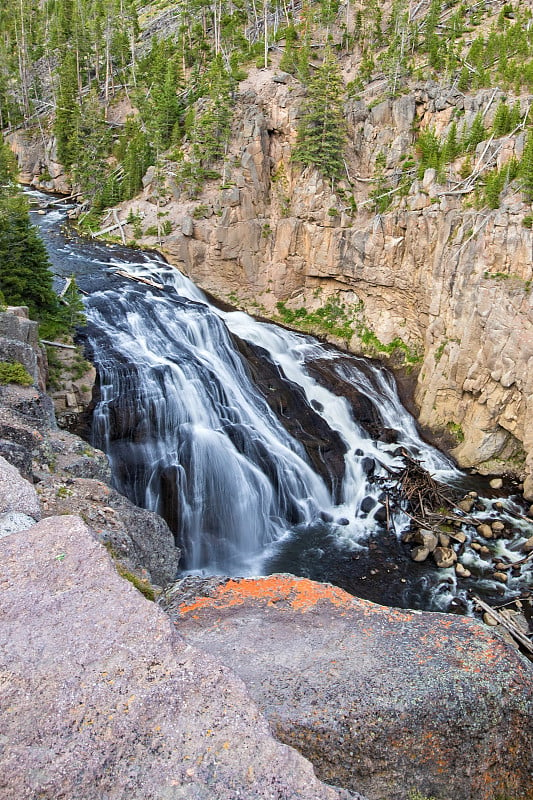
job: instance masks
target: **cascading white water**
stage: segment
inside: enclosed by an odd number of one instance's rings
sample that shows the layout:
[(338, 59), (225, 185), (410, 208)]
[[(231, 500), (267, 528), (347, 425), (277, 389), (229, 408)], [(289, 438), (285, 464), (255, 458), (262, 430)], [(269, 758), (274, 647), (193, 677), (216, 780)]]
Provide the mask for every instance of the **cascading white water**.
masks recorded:
[(286, 433), (259, 393), (255, 390), (221, 320), (207, 305), (169, 292), (162, 295), (130, 284), (117, 291), (93, 294), (87, 305), (89, 329), (101, 382), (101, 399), (94, 413), (94, 442), (108, 453), (117, 484), (139, 504), (162, 513), (179, 531), (185, 566), (190, 571), (206, 570), (223, 573), (258, 572), (258, 561), (267, 545), (284, 534), (290, 525), (310, 523), (331, 502), (326, 487), (307, 462), (302, 447)]
[[(400, 404), (392, 377), (378, 364), (344, 355), (305, 336), (258, 322), (239, 312), (223, 312), (209, 305), (202, 291), (156, 255), (64, 235), (59, 226), (67, 214), (57, 208), (33, 219), (41, 228), (60, 290), (72, 272), (88, 297), (89, 337), (101, 384), (100, 401), (94, 416), (95, 436), (110, 458), (116, 486), (138, 504), (158, 510), (170, 522), (185, 553), (184, 570), (240, 574), (285, 571), (334, 582), (359, 595), (394, 605), (445, 610), (451, 601), (467, 603), (465, 589), (452, 570), (437, 570), (426, 564), (413, 565), (397, 537), (411, 520), (397, 509), (381, 527), (375, 518), (383, 514), (381, 491), (389, 469), (404, 466), (398, 450), (404, 449), (423, 462), (434, 475), (465, 490), (464, 476), (442, 455), (419, 439), (415, 422)], [(477, 534), (471, 526), (461, 562), (472, 567), (476, 590), (487, 596), (501, 596), (503, 587), (492, 580), (491, 561), (467, 545)], [(520, 546), (531, 534), (531, 527), (518, 507), (506, 502), (505, 522), (520, 534), (494, 546), (511, 564), (521, 560)], [(504, 592), (510, 595), (532, 580), (527, 564), (510, 574)], [(162, 291), (109, 274), (123, 270), (165, 286)], [(236, 338), (265, 397), (258, 392), (227, 330)], [(483, 500), (478, 517), (485, 522), (492, 501)], [(41, 193), (30, 192), (39, 200), (47, 200)], [(305, 444), (305, 450), (287, 431)]]
[[(161, 291), (129, 283), (119, 290), (94, 294), (87, 305), (91, 339), (101, 382), (101, 398), (94, 415), (94, 442), (108, 453), (118, 486), (142, 505), (162, 513), (178, 529), (187, 571), (233, 572), (261, 571), (261, 559), (270, 543), (283, 537), (293, 526), (312, 523), (326, 509), (343, 518), (343, 536), (356, 541), (377, 525), (373, 519), (358, 513), (364, 497), (374, 498), (376, 506), (380, 488), (368, 481), (363, 462), (372, 457), (377, 472), (402, 464), (391, 452), (397, 448), (375, 443), (354, 417), (348, 402), (317, 383), (305, 368), (307, 363), (318, 359), (335, 361), (337, 354), (310, 338), (255, 321), (242, 312), (223, 312), (212, 307), (197, 287), (181, 274), (160, 260), (146, 257), (146, 261), (127, 265), (128, 273), (166, 287)], [(290, 381), (302, 389), (307, 400), (347, 445), (341, 505), (334, 509), (324, 483), (311, 469), (302, 448), (285, 430), (250, 381), (248, 374), (226, 331), (262, 348)], [(374, 384), (353, 359), (349, 368), (342, 362), (336, 367), (344, 380), (356, 385), (378, 405), (386, 427), (399, 427), (399, 442), (407, 448), (416, 447), (430, 468), (453, 472), (451, 463), (417, 436), (415, 424), (402, 407), (391, 382), (378, 366), (371, 368)]]

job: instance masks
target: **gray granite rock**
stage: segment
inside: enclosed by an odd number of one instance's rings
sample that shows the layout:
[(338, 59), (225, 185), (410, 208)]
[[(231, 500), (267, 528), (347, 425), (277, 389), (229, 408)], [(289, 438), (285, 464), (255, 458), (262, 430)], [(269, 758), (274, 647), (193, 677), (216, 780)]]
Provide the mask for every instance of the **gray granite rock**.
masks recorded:
[(50, 517), (24, 532), (0, 540), (0, 653), (0, 797), (4, 800), (240, 800), (349, 800), (352, 794), (319, 783), (310, 764), (293, 749), (275, 741), (266, 722), (240, 680), (226, 666), (182, 640), (165, 614), (117, 575), (106, 552), (78, 517)]
[(372, 799), (407, 800), (413, 790), (445, 800), (489, 800), (504, 796), (531, 800), (531, 765), (533, 761), (533, 666), (477, 621), (466, 617), (386, 608), (351, 596), (335, 587), (289, 576), (271, 576), (255, 579), (197, 579), (189, 578), (168, 589), (161, 601), (175, 620), (177, 630), (192, 645), (206, 650), (233, 669), (242, 678), (279, 739), (295, 747), (313, 763), (321, 780), (362, 791)]
[(26, 514), (11, 511), (0, 514), (0, 538), (20, 531), (25, 530), (35, 524), (36, 521), (31, 517)]
[(143, 575), (153, 583), (163, 587), (175, 579), (179, 563), (180, 551), (166, 522), (156, 513), (137, 507), (121, 494), (100, 481), (87, 478), (74, 478), (54, 474), (42, 479), (37, 488), (42, 505), (44, 517), (66, 514), (75, 514), (80, 516), (109, 548), (115, 558), (131, 570)]
[(39, 500), (36, 492), (34, 486), (22, 477), (17, 469), (0, 456), (0, 513), (13, 511), (25, 514), (31, 517), (35, 520), (39, 520), (41, 515)]

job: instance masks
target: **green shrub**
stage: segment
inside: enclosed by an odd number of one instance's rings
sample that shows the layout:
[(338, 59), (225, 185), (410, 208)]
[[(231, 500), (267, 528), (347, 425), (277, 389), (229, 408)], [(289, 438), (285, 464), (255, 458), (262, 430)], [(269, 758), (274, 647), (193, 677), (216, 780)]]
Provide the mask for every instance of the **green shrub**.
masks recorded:
[(6, 385), (4, 384), (14, 383), (26, 386), (32, 385), (33, 381), (32, 377), (20, 362), (0, 362), (0, 384)]

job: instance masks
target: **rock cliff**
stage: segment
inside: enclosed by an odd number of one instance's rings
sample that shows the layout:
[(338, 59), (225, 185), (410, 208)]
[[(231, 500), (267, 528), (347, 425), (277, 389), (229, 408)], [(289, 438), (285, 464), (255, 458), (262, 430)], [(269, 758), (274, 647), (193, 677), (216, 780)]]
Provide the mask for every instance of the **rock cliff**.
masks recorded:
[[(248, 310), (287, 321), (279, 308), (313, 313), (330, 305), (347, 332), (342, 340), (318, 324), (313, 330), (352, 350), (388, 359), (393, 367), (405, 364), (415, 379), (414, 400), (421, 424), (442, 438), (462, 466), (476, 467), (485, 473), (515, 472), (524, 476), (526, 497), (533, 498), (533, 397), (532, 230), (523, 225), (530, 209), (519, 194), (507, 191), (498, 209), (476, 208), (472, 187), (460, 179), (464, 156), (451, 163), (445, 177), (428, 168), (421, 179), (411, 165), (416, 131), (431, 130), (445, 138), (454, 121), (467, 129), (480, 111), (488, 132), (474, 154), (475, 168), (501, 167), (523, 153), (525, 135), (522, 130), (496, 140), (488, 131), (504, 92), (483, 90), (470, 95), (430, 83), (413, 86), (409, 94), (390, 100), (371, 87), (345, 107), (350, 139), (346, 155), (347, 178), (334, 189), (314, 171), (296, 166), (291, 157), (304, 90), (296, 79), (272, 69), (254, 70), (238, 85), (228, 162), (232, 165), (223, 181), (211, 181), (197, 198), (189, 201), (175, 178), (175, 165), (168, 161), (163, 190), (152, 168), (145, 177), (143, 194), (118, 209), (125, 237), (157, 248), (205, 289)], [(25, 133), (9, 137), (26, 180), (37, 179), (43, 162), (55, 177), (43, 188), (65, 191), (65, 178), (53, 157), (53, 142), (44, 146)], [(380, 162), (394, 201), (389, 208), (377, 214), (373, 202)], [(142, 223), (142, 231), (155, 230), (163, 214), (171, 231), (156, 237), (138, 233), (127, 221), (133, 213)], [(524, 112), (531, 104), (531, 97), (518, 97)], [(343, 66), (347, 78), (355, 68), (349, 60)]]
[[(434, 170), (427, 170), (422, 180), (410, 179), (406, 195), (383, 214), (370, 210), (376, 154), (387, 152), (389, 174), (398, 173), (412, 148), (415, 126), (445, 132), (458, 109), (468, 125), (478, 109), (485, 109), (489, 123), (499, 96), (485, 91), (467, 99), (427, 85), (409, 95), (376, 104), (352, 101), (347, 108), (351, 139), (348, 157), (351, 179), (334, 192), (314, 171), (302, 171), (290, 161), (302, 91), (297, 81), (275, 82), (275, 72), (262, 69), (240, 85), (232, 145), (235, 164), (226, 188), (210, 186), (198, 200), (186, 201), (169, 173), (165, 198), (155, 201), (155, 190), (148, 174), (144, 195), (125, 205), (120, 216), (125, 222), (131, 210), (141, 215), (146, 228), (156, 225), (162, 204), (174, 230), (169, 235), (142, 241), (159, 246), (168, 258), (207, 290), (257, 313), (279, 317), (276, 303), (313, 312), (332, 302), (341, 308), (342, 321), (349, 324), (352, 335), (344, 342), (328, 337), (352, 350), (391, 359), (393, 367), (406, 358), (417, 378), (414, 396), (421, 424), (437, 433), (450, 432), (448, 443), (460, 464), (489, 472), (516, 471), (526, 476), (526, 496), (533, 497), (532, 401), (533, 397), (532, 232), (522, 224), (528, 208), (519, 195), (509, 194), (498, 210), (478, 210), (465, 204), (460, 191), (438, 182)], [(498, 166), (522, 154), (524, 134), (493, 142), (491, 151)], [(481, 159), (486, 143), (481, 144), (476, 155)], [(352, 192), (352, 207), (344, 198)], [(328, 336), (319, 326), (315, 332)]]

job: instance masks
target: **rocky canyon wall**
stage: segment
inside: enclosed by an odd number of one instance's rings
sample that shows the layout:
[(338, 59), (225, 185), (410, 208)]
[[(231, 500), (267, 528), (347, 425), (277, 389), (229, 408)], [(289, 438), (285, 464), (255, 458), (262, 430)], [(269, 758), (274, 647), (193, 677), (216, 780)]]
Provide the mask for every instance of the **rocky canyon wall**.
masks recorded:
[[(444, 138), (454, 120), (467, 128), (480, 110), (488, 131), (502, 93), (486, 90), (468, 96), (427, 83), (398, 98), (348, 101), (349, 144), (346, 156), (346, 179), (334, 189), (313, 170), (303, 170), (290, 160), (304, 90), (293, 77), (270, 70), (251, 70), (236, 98), (231, 146), (224, 178), (209, 183), (198, 198), (186, 199), (172, 163), (168, 161), (163, 193), (148, 170), (143, 194), (119, 207), (125, 238), (158, 248), (201, 287), (252, 312), (280, 318), (280, 308), (312, 315), (332, 302), (348, 335), (340, 341), (333, 330), (315, 330), (354, 352), (388, 358), (393, 367), (405, 362), (416, 382), (414, 398), (420, 423), (437, 434), (445, 434), (458, 463), (489, 473), (515, 471), (525, 476), (525, 494), (533, 498), (533, 396), (532, 231), (523, 224), (530, 210), (518, 192), (504, 191), (499, 209), (483, 208), (460, 175), (464, 157), (449, 165), (445, 178), (430, 168), (418, 177), (412, 161), (416, 130), (432, 129)], [(513, 135), (480, 143), (473, 157), (474, 171), (501, 165), (522, 154), (525, 134), (519, 130)], [(55, 150), (50, 142), (38, 153), (18, 136), (11, 141), (27, 180), (36, 178)], [(378, 186), (380, 169), (394, 201), (388, 209), (377, 214), (372, 196)], [(127, 220), (132, 211), (142, 222), (143, 232), (153, 230), (163, 215), (171, 230), (162, 236), (138, 235)], [(64, 179), (52, 163), (55, 178), (44, 187), (64, 190)], [(532, 98), (519, 98), (524, 110)]]
[[(299, 102), (297, 86), (276, 83), (265, 70), (251, 88), (243, 85), (240, 126), (234, 140), (236, 163), (230, 189), (211, 188), (200, 201), (176, 204), (171, 197), (167, 208), (176, 228), (163, 242), (163, 250), (169, 259), (212, 293), (238, 301), (253, 312), (276, 316), (276, 303), (283, 300), (287, 308), (317, 311), (333, 298), (343, 307), (343, 321), (350, 324), (354, 335), (346, 343), (351, 351), (389, 357), (393, 365), (407, 352), (417, 379), (415, 397), (420, 423), (435, 431), (447, 431), (455, 438), (453, 454), (462, 466), (475, 466), (486, 472), (525, 470), (527, 496), (533, 496), (533, 397), (532, 232), (522, 224), (528, 208), (519, 194), (507, 193), (499, 209), (475, 208), (470, 194), (437, 182), (435, 170), (427, 170), (422, 178), (410, 180), (406, 195), (380, 215), (371, 209), (376, 154), (387, 152), (387, 169), (392, 176), (412, 148), (415, 126), (432, 127), (445, 135), (454, 111), (463, 103), (462, 114), (468, 125), (479, 109), (488, 109), (487, 126), (498, 99), (491, 92), (482, 92), (470, 99), (440, 93), (430, 86), (395, 101), (386, 100), (371, 108), (358, 101), (349, 105), (351, 144), (347, 166), (352, 182), (344, 181), (336, 193), (314, 172), (300, 170), (290, 159)], [(523, 133), (490, 143), (497, 166), (522, 153)], [(140, 209), (149, 217), (150, 185)], [(352, 191), (358, 210), (346, 202), (347, 191)], [(482, 163), (486, 142), (479, 146), (475, 156)], [(399, 339), (400, 348), (389, 346)]]

